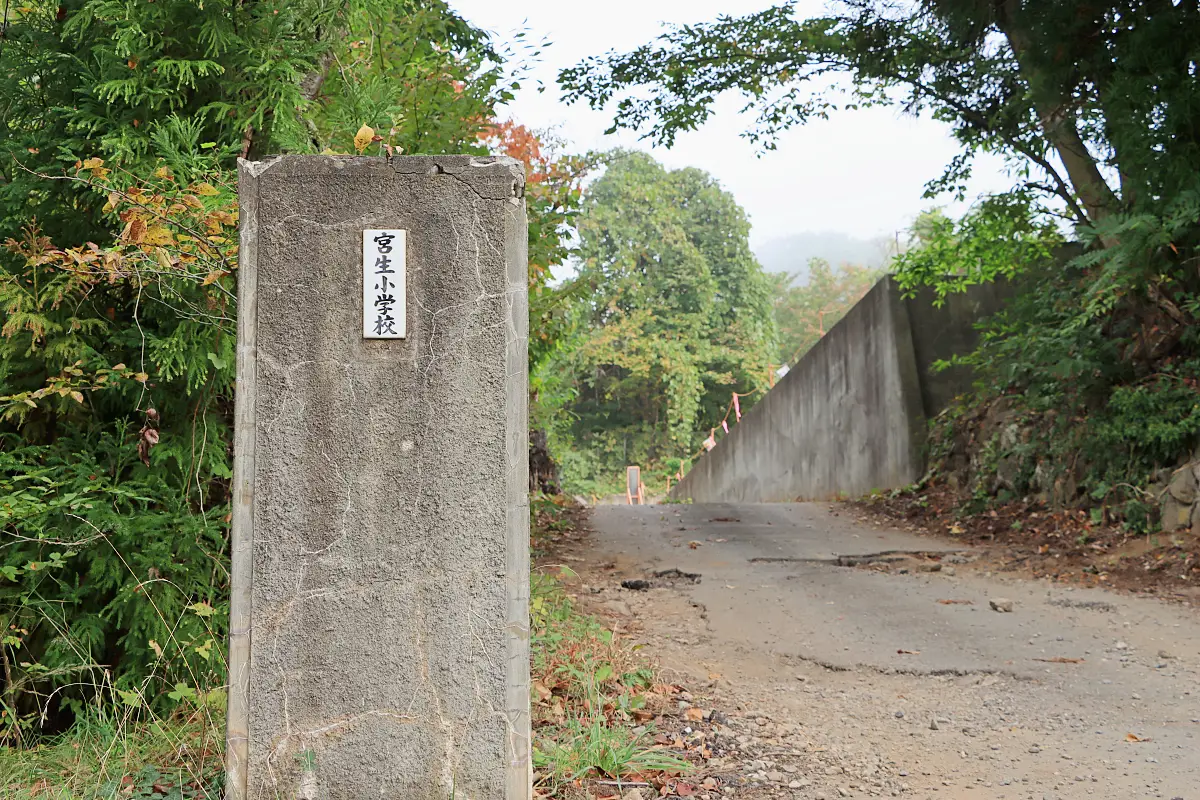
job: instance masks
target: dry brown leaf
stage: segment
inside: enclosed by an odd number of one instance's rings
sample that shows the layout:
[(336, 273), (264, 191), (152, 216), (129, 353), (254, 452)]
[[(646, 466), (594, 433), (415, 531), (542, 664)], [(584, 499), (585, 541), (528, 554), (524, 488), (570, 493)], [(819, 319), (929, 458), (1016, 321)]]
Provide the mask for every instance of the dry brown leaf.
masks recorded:
[(898, 649), (896, 653), (900, 654), (915, 655), (920, 654), (921, 651), (914, 651), (902, 649)]
[(700, 708), (692, 707), (685, 710), (684, 715), (684, 719), (691, 721), (699, 721), (703, 719), (704, 713)]
[(1046, 663), (1051, 663), (1074, 664), (1083, 663), (1086, 659), (1081, 658), (1053, 657), (1051, 658), (1034, 658), (1033, 660)]
[(972, 605), (974, 601), (963, 599), (938, 599), (937, 603), (945, 605)]
[(1153, 740), (1149, 737), (1142, 737), (1138, 735), (1131, 732), (1126, 735), (1125, 739), (1129, 742), (1148, 742)]
[(701, 546), (701, 542), (695, 540), (687, 542), (690, 549), (696, 549)]

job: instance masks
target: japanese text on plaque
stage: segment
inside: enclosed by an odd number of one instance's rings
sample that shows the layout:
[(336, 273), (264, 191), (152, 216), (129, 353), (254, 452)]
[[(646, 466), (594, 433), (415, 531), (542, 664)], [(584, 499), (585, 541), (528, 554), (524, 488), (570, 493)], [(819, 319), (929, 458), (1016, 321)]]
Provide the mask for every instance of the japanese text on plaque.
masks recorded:
[(363, 338), (405, 338), (406, 332), (406, 230), (395, 230), (368, 229), (363, 231)]

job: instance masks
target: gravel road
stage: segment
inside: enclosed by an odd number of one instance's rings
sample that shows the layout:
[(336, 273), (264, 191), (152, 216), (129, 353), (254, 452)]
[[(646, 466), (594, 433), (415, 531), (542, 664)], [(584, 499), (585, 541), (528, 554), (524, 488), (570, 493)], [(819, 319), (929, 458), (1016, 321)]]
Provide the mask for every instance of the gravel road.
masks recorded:
[[(718, 505), (598, 506), (591, 515), (595, 535), (575, 559), (591, 603), (637, 632), (664, 665), (710, 693), (713, 703), (728, 703), (741, 754), (728, 765), (745, 777), (722, 796), (816, 798), (891, 796), (930, 798), (1200, 798), (1200, 618), (1194, 609), (1120, 595), (1010, 579), (981, 572), (961, 546), (864, 522), (847, 508), (825, 504)], [(698, 583), (654, 574), (668, 568), (701, 575)], [(620, 588), (624, 580), (646, 580), (652, 588), (639, 591)]]

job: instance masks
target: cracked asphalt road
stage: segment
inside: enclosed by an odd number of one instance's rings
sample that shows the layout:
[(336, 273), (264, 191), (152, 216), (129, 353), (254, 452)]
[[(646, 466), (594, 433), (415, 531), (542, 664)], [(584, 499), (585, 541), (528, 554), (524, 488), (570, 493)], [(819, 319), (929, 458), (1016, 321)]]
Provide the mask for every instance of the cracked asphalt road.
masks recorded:
[[(629, 612), (663, 663), (701, 682), (711, 672), (727, 676), (726, 692), (744, 712), (780, 726), (802, 726), (806, 739), (790, 763), (820, 774), (802, 790), (762, 780), (751, 789), (765, 796), (806, 798), (898, 794), (917, 797), (990, 798), (1200, 798), (1200, 619), (1195, 610), (1146, 599), (1011, 579), (976, 571), (961, 546), (863, 521), (844, 507), (814, 504), (599, 506), (593, 512), (588, 562), (607, 562), (611, 583), (590, 590), (618, 616)], [(668, 567), (703, 575), (699, 585), (635, 592), (617, 588), (622, 578), (642, 577)], [(899, 558), (885, 571), (844, 565)], [(1013, 600), (1012, 613), (992, 611), (990, 599)]]

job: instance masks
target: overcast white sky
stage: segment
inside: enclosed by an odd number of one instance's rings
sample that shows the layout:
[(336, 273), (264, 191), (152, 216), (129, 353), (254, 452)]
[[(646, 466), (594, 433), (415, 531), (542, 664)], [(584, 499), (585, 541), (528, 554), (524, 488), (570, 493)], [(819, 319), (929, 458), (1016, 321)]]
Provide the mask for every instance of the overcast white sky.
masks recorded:
[[(528, 40), (550, 39), (532, 76), (505, 111), (534, 130), (555, 127), (578, 151), (628, 145), (648, 150), (670, 167), (696, 166), (713, 173), (747, 210), (753, 223), (752, 243), (756, 245), (803, 231), (837, 231), (861, 237), (891, 235), (906, 228), (917, 214), (935, 203), (921, 198), (924, 182), (936, 176), (957, 151), (944, 126), (934, 120), (905, 117), (890, 108), (837, 112), (829, 120), (813, 122), (784, 134), (776, 151), (757, 157), (754, 145), (739, 135), (751, 121), (739, 117), (740, 99), (731, 95), (718, 103), (718, 113), (700, 130), (681, 136), (671, 150), (652, 148), (628, 133), (605, 137), (612, 115), (561, 102), (555, 79), (558, 69), (612, 49), (626, 51), (660, 34), (664, 22), (695, 22), (715, 19), (721, 13), (747, 13), (771, 5), (763, 0), (613, 0), (587, 3), (553, 0), (450, 0), (450, 5), (475, 24), (492, 32), (503, 42), (524, 27)], [(1009, 186), (997, 162), (979, 162), (971, 189), (973, 193), (1001, 190)], [(953, 212), (962, 208), (945, 200), (937, 202)], [(810, 2), (812, 13), (820, 12), (821, 2)], [(543, 93), (536, 92), (537, 79), (547, 87)]]

